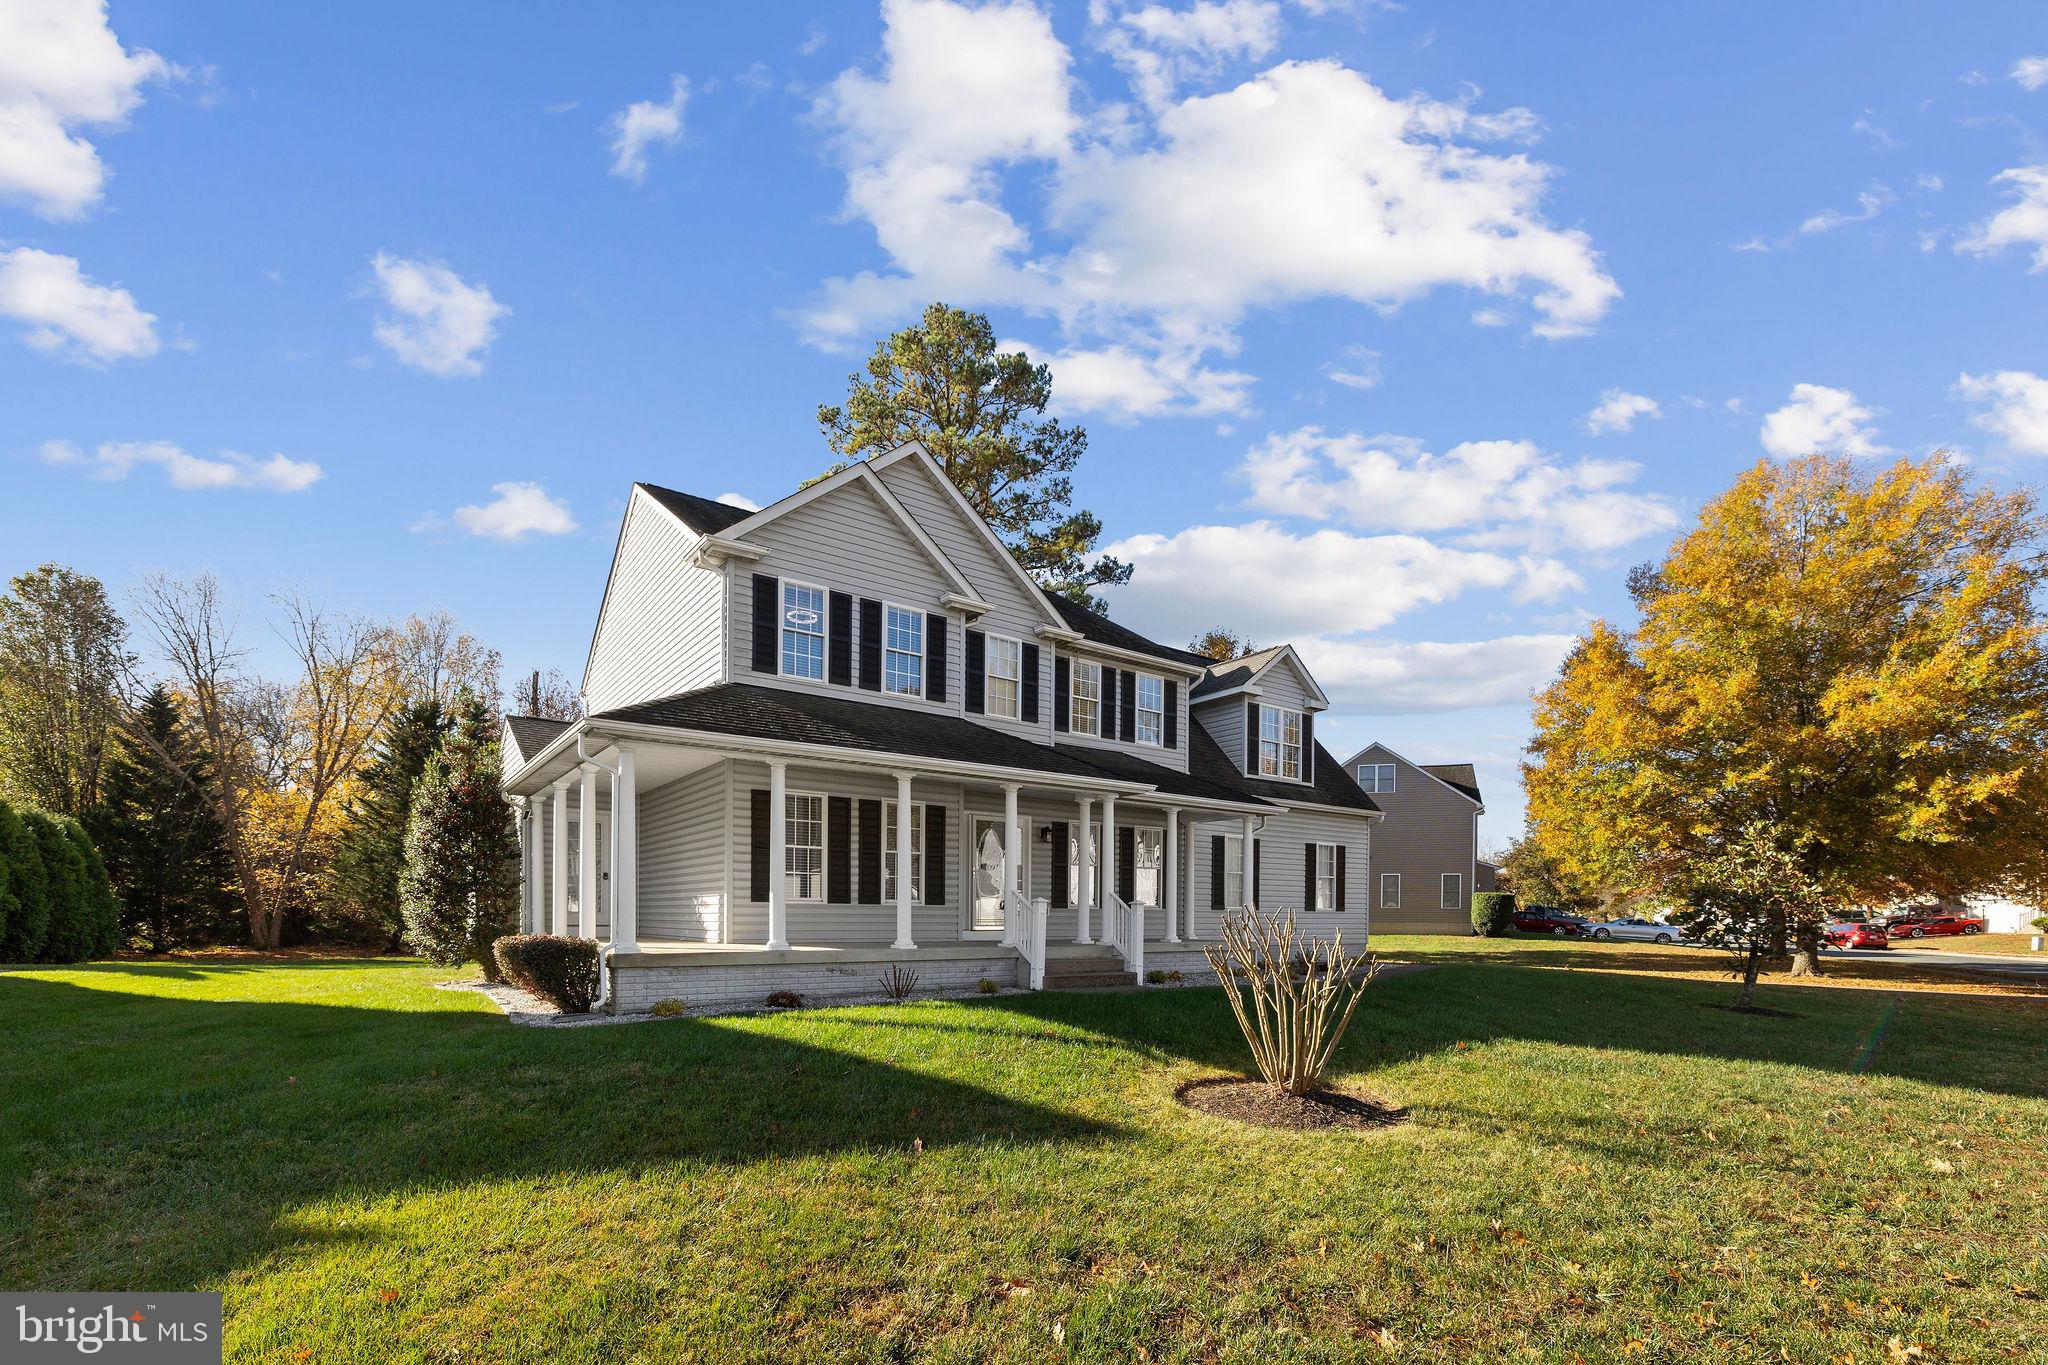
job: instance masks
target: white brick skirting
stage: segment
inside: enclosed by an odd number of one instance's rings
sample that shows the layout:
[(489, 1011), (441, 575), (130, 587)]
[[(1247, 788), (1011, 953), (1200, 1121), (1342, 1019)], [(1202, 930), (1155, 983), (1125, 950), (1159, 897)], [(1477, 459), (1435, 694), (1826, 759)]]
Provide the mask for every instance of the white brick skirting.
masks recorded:
[(991, 946), (984, 955), (919, 959), (908, 953), (888, 955), (888, 959), (803, 962), (720, 963), (715, 961), (677, 961), (686, 955), (647, 954), (619, 962), (613, 972), (612, 1010), (621, 1013), (643, 1013), (664, 1001), (677, 1001), (692, 1010), (708, 1007), (760, 1008), (772, 992), (795, 991), (809, 1004), (854, 997), (872, 997), (883, 991), (882, 980), (894, 965), (918, 975), (912, 998), (975, 995), (984, 978), (1008, 989), (1021, 985), (1022, 958), (1013, 950)]

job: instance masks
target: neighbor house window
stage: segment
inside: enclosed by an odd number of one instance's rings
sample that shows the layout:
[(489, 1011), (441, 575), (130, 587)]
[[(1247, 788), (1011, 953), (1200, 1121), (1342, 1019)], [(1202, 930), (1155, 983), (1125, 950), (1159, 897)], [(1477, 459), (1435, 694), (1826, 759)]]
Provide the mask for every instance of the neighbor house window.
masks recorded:
[(1224, 903), (1227, 910), (1242, 910), (1243, 868), (1243, 836), (1226, 836), (1224, 850)]
[(1301, 712), (1276, 708), (1260, 708), (1260, 775), (1300, 780), (1302, 771), (1302, 717)]
[(1072, 662), (1070, 709), (1070, 730), (1075, 733), (1097, 735), (1099, 731), (1102, 672), (1100, 664), (1078, 660)]
[(1440, 909), (1459, 909), (1462, 904), (1462, 875), (1458, 873), (1446, 873), (1441, 875)]
[(1020, 714), (1021, 674), (1021, 643), (1014, 639), (992, 635), (987, 637), (986, 687), (986, 711), (989, 715), (1014, 719)]
[(787, 832), (785, 862), (787, 899), (797, 901), (819, 901), (823, 900), (825, 851), (824, 799), (822, 795), (790, 793), (785, 796)]
[[(882, 841), (883, 873), (883, 902), (892, 905), (897, 899), (896, 841), (897, 819), (897, 802), (884, 802)], [(911, 809), (911, 898), (921, 903), (924, 899), (923, 868), (923, 839), (925, 820), (923, 803), (913, 803)]]
[(1340, 908), (1337, 901), (1336, 886), (1336, 845), (1318, 842), (1315, 846), (1315, 902), (1312, 908), (1317, 911), (1334, 911)]
[(924, 620), (922, 613), (891, 605), (885, 608), (883, 688), (888, 692), (914, 696), (922, 695), (923, 636)]
[(1369, 794), (1393, 793), (1395, 789), (1395, 764), (1361, 764), (1358, 770), (1358, 781), (1361, 788)]
[(1400, 905), (1400, 873), (1382, 873), (1380, 880), (1380, 909), (1397, 909)]
[(820, 680), (824, 677), (825, 651), (825, 591), (821, 588), (786, 581), (783, 586), (781, 645), (781, 671), (784, 675)]
[(1136, 704), (1135, 736), (1137, 743), (1157, 746), (1164, 744), (1164, 697), (1163, 680), (1158, 676), (1138, 675), (1135, 688)]

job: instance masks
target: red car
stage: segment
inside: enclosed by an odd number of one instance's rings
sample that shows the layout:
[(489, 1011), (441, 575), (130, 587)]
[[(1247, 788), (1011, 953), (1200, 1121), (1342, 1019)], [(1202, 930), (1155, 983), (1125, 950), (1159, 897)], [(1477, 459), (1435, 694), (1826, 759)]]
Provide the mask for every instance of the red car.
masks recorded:
[(1840, 949), (1888, 949), (1889, 941), (1885, 932), (1880, 926), (1867, 923), (1849, 922), (1839, 922), (1828, 925), (1822, 933), (1827, 945)]
[(1917, 939), (1936, 936), (1975, 935), (1985, 931), (1986, 921), (1980, 918), (1956, 915), (1937, 914), (1908, 917), (1891, 921), (1887, 927), (1891, 938), (1906, 938)]
[(1559, 936), (1581, 936), (1584, 932), (1581, 922), (1563, 916), (1543, 907), (1528, 907), (1516, 912), (1511, 921), (1514, 928), (1522, 933), (1543, 934)]

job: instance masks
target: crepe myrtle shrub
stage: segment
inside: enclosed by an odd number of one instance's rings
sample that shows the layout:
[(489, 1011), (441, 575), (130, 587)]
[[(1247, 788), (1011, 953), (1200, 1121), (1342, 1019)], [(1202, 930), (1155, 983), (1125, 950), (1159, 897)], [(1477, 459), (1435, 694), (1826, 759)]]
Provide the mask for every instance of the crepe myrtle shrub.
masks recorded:
[(588, 1013), (595, 1006), (599, 984), (599, 944), (593, 940), (543, 934), (523, 934), (498, 937), (491, 952), (502, 978), (546, 1000), (566, 1013)]
[(909, 998), (917, 985), (919, 974), (898, 964), (893, 964), (879, 979), (883, 993), (892, 1001), (899, 1003)]
[(1340, 933), (1327, 940), (1300, 937), (1292, 910), (1267, 912), (1250, 905), (1223, 918), (1220, 944), (1204, 946), (1205, 957), (1216, 972), (1262, 1078), (1279, 1092), (1304, 1097), (1320, 1091), (1327, 1067), (1379, 965), (1367, 952), (1347, 952)]
[(429, 760), (415, 788), (405, 836), (405, 862), (398, 882), (408, 944), (429, 960), (446, 966), (475, 961), (489, 981), (500, 979), (493, 944), (516, 930), (520, 898), (520, 855), (512, 810), (501, 793), (499, 749), (488, 732), (488, 716), (465, 700), (456, 707), (461, 719)]
[(1472, 898), (1470, 915), (1474, 933), (1483, 937), (1498, 937), (1504, 935), (1511, 923), (1516, 907), (1516, 899), (1514, 894), (1496, 891), (1475, 893)]

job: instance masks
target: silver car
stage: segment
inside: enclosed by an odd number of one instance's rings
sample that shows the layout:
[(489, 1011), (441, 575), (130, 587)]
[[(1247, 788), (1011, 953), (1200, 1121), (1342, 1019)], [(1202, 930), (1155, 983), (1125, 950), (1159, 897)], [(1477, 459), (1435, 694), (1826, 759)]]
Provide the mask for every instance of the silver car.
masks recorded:
[(1585, 930), (1592, 938), (1603, 940), (1645, 941), (1663, 944), (1673, 944), (1679, 942), (1682, 936), (1680, 930), (1671, 925), (1639, 917), (1626, 917), (1606, 922), (1588, 922)]

